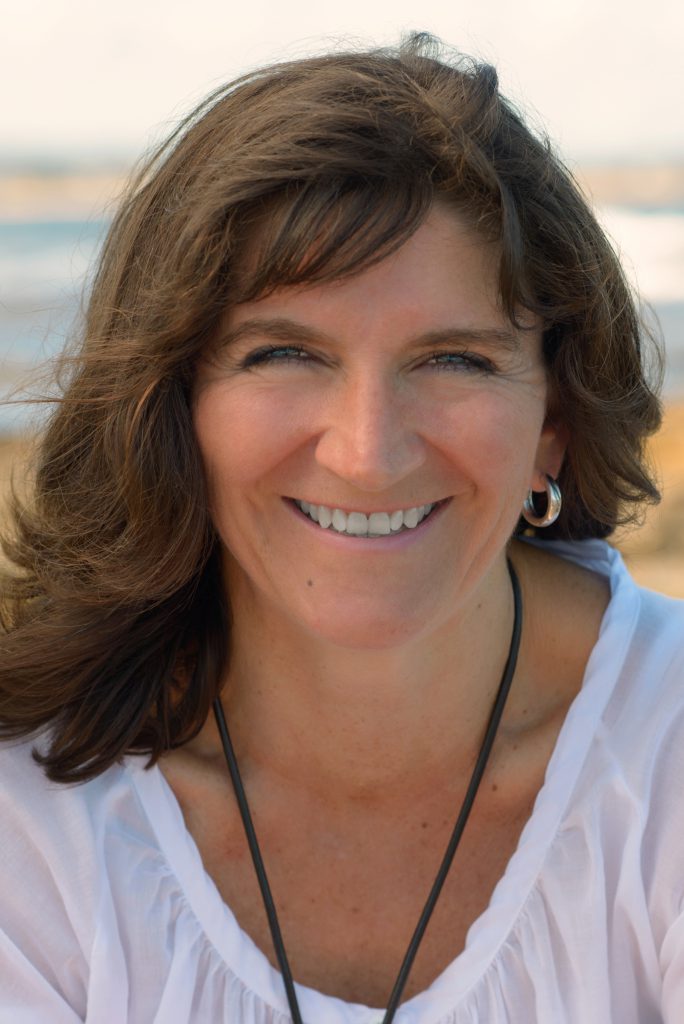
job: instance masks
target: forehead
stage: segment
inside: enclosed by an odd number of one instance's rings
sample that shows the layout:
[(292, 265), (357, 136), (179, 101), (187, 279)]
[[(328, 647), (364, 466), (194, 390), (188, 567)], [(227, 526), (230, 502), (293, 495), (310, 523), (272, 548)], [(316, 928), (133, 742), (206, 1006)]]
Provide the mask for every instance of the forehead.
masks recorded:
[[(498, 288), (500, 252), (497, 245), (486, 240), (470, 225), (463, 214), (445, 203), (435, 203), (420, 226), (401, 246), (380, 261), (357, 272), (331, 281), (313, 282), (276, 288), (263, 297), (237, 304), (227, 311), (221, 331), (231, 333), (239, 326), (260, 318), (275, 321), (300, 320), (314, 329), (333, 325), (342, 333), (346, 330), (372, 335), (378, 330), (389, 330), (393, 335), (414, 334), (447, 327), (474, 332), (490, 331), (516, 338), (518, 333), (503, 310)], [(250, 240), (248, 258), (258, 263), (261, 238), (258, 233)], [(535, 327), (534, 319), (522, 317), (524, 326)]]

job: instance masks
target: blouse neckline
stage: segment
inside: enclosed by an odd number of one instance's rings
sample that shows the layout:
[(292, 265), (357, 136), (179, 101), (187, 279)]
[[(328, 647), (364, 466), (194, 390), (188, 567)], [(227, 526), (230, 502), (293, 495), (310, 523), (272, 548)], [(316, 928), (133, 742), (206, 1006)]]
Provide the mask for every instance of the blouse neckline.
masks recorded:
[[(534, 807), (504, 872), (493, 891), (490, 902), (468, 931), (465, 948), (429, 986), (401, 1005), (396, 1022), (437, 1022), (456, 1007), (485, 974), (510, 936), (543, 869), (604, 710), (620, 676), (639, 613), (639, 592), (623, 565), (619, 553), (600, 540), (579, 542), (544, 542), (544, 547), (570, 560), (610, 577), (611, 597), (601, 624), (598, 640), (590, 656), (581, 688), (571, 705), (556, 740)], [(146, 770), (142, 758), (128, 758), (127, 765), (145, 813), (155, 833), (163, 855), (202, 930), (230, 970), (255, 995), (287, 1019), (289, 1010), (280, 974), (240, 926), (205, 869), (194, 840), (186, 828), (178, 802), (158, 766)], [(296, 983), (297, 994), (304, 1019), (332, 1024), (380, 1024), (384, 1010), (346, 1002)]]

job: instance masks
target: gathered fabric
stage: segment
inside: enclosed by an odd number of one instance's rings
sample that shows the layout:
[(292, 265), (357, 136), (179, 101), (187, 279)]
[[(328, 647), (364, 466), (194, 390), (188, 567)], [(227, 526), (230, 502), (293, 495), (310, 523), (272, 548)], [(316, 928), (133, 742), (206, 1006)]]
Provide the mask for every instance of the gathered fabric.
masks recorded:
[[(581, 690), (566, 716), (530, 819), (485, 912), (470, 927), (465, 948), (429, 987), (400, 1006), (398, 1024), (682, 1024), (684, 1010), (684, 604), (641, 589), (631, 580), (618, 553), (603, 541), (544, 542), (544, 548), (610, 577), (611, 597)], [(158, 767), (146, 771), (144, 758), (131, 757), (86, 784), (69, 788), (48, 782), (30, 755), (36, 740), (0, 746), (0, 1021), (25, 1024), (290, 1024), (282, 978), (239, 925), (206, 872), (175, 798)], [(354, 1005), (298, 985), (297, 993), (305, 1024), (379, 1024), (383, 1009)]]

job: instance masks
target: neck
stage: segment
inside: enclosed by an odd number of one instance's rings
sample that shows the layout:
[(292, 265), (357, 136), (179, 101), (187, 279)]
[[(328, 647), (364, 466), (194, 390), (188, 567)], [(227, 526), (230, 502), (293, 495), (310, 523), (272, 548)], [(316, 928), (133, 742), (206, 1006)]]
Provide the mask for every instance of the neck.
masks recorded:
[[(513, 599), (505, 563), (494, 584), (484, 587), (450, 618), (437, 627), (399, 645), (377, 650), (344, 649), (298, 631), (275, 611), (237, 599), (233, 631), (233, 654), (222, 698), (242, 771), (267, 771), (306, 790), (358, 799), (380, 794), (385, 801), (430, 789), (446, 777), (458, 778), (470, 772), (509, 652), (513, 619)], [(204, 734), (210, 749), (219, 750), (213, 721)]]

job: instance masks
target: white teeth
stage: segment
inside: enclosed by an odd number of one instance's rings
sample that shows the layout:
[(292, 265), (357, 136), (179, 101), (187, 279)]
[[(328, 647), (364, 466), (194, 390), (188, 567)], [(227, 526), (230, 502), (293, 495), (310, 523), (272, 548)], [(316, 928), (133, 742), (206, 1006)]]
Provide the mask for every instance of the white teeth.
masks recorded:
[(390, 516), (386, 513), (371, 513), (368, 518), (368, 533), (378, 535), (388, 535), (391, 530)]
[(340, 509), (321, 505), (314, 505), (308, 502), (296, 501), (297, 506), (322, 528), (327, 529), (331, 527), (337, 532), (352, 536), (375, 537), (384, 536), (407, 529), (415, 529), (418, 525), (434, 508), (434, 503), (392, 512), (374, 512), (367, 515), (361, 512), (352, 512), (346, 513)]
[(411, 530), (417, 526), (420, 518), (422, 518), (422, 508), (412, 508), (403, 513), (404, 525)]
[(368, 518), (365, 514), (358, 512), (350, 512), (347, 516), (346, 532), (358, 536), (367, 535), (368, 531)]
[(347, 522), (347, 517), (345, 513), (339, 509), (334, 509), (332, 516), (332, 525), (335, 530), (342, 533), (346, 532)]
[(391, 513), (389, 517), (390, 521), (390, 528), (392, 531), (396, 531), (400, 529), (403, 525), (403, 512), (400, 510)]

